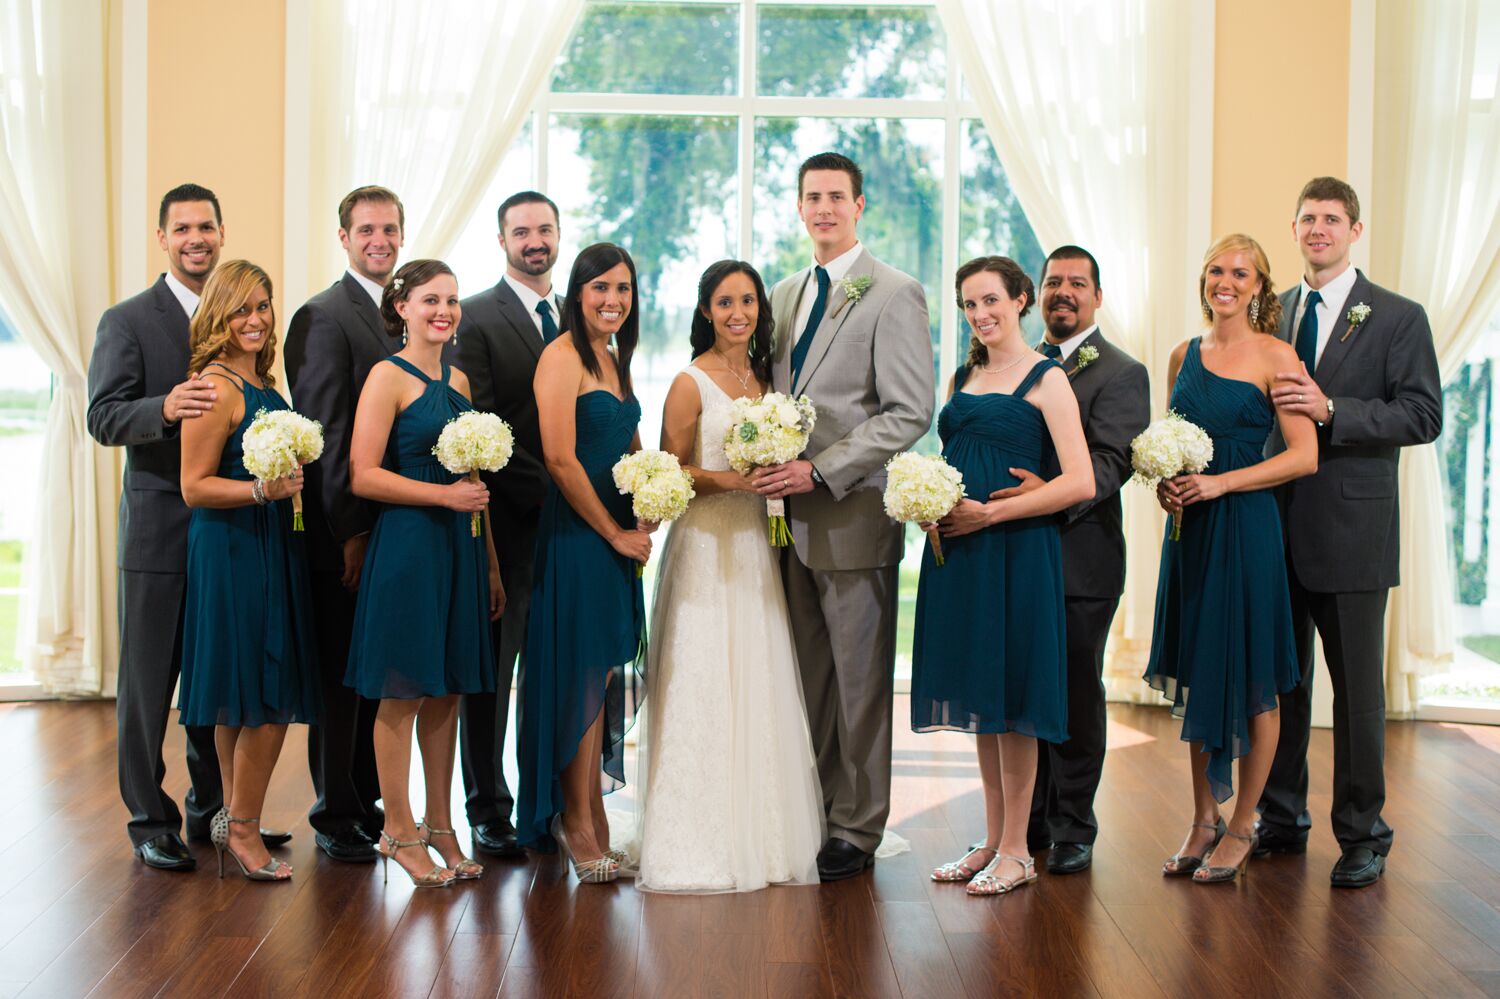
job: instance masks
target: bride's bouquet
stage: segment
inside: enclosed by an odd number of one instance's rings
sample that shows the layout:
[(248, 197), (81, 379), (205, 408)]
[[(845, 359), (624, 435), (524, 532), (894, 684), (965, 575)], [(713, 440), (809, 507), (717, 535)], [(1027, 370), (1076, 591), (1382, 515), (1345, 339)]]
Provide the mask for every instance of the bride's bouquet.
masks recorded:
[[(816, 420), (816, 410), (806, 395), (794, 399), (782, 393), (770, 392), (757, 399), (741, 398), (735, 400), (730, 409), (730, 423), (724, 443), (726, 457), (733, 470), (747, 476), (754, 468), (778, 465), (798, 458), (806, 448)], [(792, 539), (785, 517), (784, 499), (767, 499), (769, 541), (773, 546), (783, 547), (791, 543)]]
[[(938, 455), (927, 455), (906, 451), (897, 454), (886, 463), (888, 477), (883, 497), (886, 514), (898, 522), (935, 523), (950, 512), (963, 499), (963, 481), (961, 473)], [(935, 528), (927, 531), (929, 541), (937, 566), (942, 566), (944, 561), (939, 534)]]
[[(632, 510), (638, 520), (658, 523), (676, 520), (684, 514), (695, 495), (692, 477), (682, 469), (676, 457), (665, 451), (644, 449), (621, 457), (611, 470), (615, 484), (621, 495), (632, 495)], [(643, 575), (644, 567), (638, 564), (637, 575)]]
[[(1204, 430), (1172, 410), (1166, 416), (1151, 423), (1131, 444), (1133, 479), (1153, 489), (1160, 480), (1186, 474), (1197, 474), (1205, 470), (1212, 460), (1214, 451), (1212, 439)], [(1170, 538), (1175, 541), (1180, 539), (1181, 511), (1173, 515), (1173, 526)]]
[[(479, 471), (496, 472), (507, 465), (513, 452), (513, 434), (508, 424), (492, 413), (469, 411), (449, 421), (441, 432), (432, 452), (445, 469), (455, 474), (467, 475), (471, 482), (479, 482)], [(481, 513), (475, 511), (471, 516), (471, 537), (479, 537), (481, 529)]]
[[(243, 435), (242, 444), (244, 467), (257, 479), (265, 481), (291, 476), (303, 464), (317, 460), (323, 452), (324, 444), (321, 424), (290, 410), (269, 410), (261, 409)], [(292, 496), (294, 531), (304, 531), (302, 496), (298, 493)]]

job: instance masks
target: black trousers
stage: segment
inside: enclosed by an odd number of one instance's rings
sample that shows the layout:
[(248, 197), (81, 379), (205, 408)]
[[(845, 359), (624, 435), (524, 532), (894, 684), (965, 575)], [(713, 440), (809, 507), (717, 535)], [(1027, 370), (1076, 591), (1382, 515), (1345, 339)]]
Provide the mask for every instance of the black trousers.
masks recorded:
[[(134, 846), (182, 828), (182, 814), (162, 786), (165, 775), (163, 744), (172, 708), (171, 700), (181, 669), (183, 611), (185, 603), (185, 574), (119, 571), (120, 658), (117, 682), (117, 764), (122, 798), (131, 816), (126, 830)], [(206, 834), (210, 820), (223, 804), (213, 726), (186, 728), (186, 761), (191, 784), (185, 802), (188, 828), (195, 834)]]
[(1028, 841), (1093, 844), (1098, 832), (1093, 807), (1105, 757), (1107, 723), (1105, 693), (1102, 679), (1105, 645), (1120, 598), (1067, 597), (1065, 603), (1069, 741), (1059, 744), (1041, 743), (1038, 748), (1038, 769), (1028, 833)]
[(317, 798), (309, 813), (309, 824), (317, 831), (326, 834), (358, 826), (373, 834), (383, 825), (376, 804), (380, 796), (373, 745), (373, 730), (378, 702), (365, 699), (343, 683), (347, 667), (356, 596), (341, 585), (339, 572), (316, 571), (310, 572), (323, 711), (319, 724), (308, 727), (309, 769)]
[[(495, 684), (493, 693), (472, 694), (461, 697), (459, 737), (466, 812), (470, 825), (494, 822), (510, 823), (515, 798), (503, 774), (502, 760), (507, 730), (513, 681), (517, 691), (524, 682), (526, 665), (524, 651), (526, 627), (533, 581), (533, 563), (529, 560), (502, 565), (501, 577), (506, 596), (505, 611), (492, 628), (492, 644), (495, 651)], [(523, 699), (517, 698), (518, 713)]]
[(1260, 804), (1263, 824), (1286, 837), (1305, 839), (1312, 822), (1307, 807), (1309, 779), (1307, 752), (1309, 745), (1315, 634), (1321, 635), (1334, 695), (1334, 766), (1331, 823), (1342, 850), (1364, 847), (1385, 856), (1390, 850), (1394, 832), (1380, 815), (1385, 801), (1384, 758), (1385, 710), (1384, 661), (1386, 590), (1348, 593), (1315, 593), (1302, 588), (1293, 571), (1289, 573), (1292, 613), (1302, 679), (1297, 689), (1280, 697), (1280, 731), (1277, 751)]

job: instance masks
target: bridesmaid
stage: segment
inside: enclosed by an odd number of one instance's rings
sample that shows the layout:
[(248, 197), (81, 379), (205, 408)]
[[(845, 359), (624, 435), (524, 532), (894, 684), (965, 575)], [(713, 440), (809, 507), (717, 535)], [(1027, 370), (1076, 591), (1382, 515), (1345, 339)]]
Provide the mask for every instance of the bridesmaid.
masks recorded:
[[(1191, 876), (1199, 883), (1234, 881), (1255, 849), (1256, 808), (1273, 759), (1279, 731), (1278, 695), (1296, 687), (1299, 677), (1279, 514), (1272, 488), (1317, 470), (1317, 439), (1311, 419), (1273, 407), (1268, 398), (1277, 373), (1300, 368), (1295, 349), (1275, 335), (1282, 316), (1263, 249), (1248, 236), (1236, 234), (1219, 239), (1206, 253), (1199, 283), (1200, 303), (1210, 331), (1175, 347), (1169, 362), (1170, 407), (1213, 437), (1214, 457), (1206, 472), (1160, 483), (1158, 501), (1168, 513), (1182, 512), (1181, 540), (1163, 542), (1152, 646), (1145, 679), (1173, 701), (1173, 713), (1183, 718), (1182, 740), (1189, 742), (1194, 822), (1180, 850), (1163, 865), (1164, 876)], [(1218, 806), (1234, 792), (1230, 766), (1240, 757), (1238, 801), (1227, 827)], [(1266, 440), (1277, 423), (1288, 445), (1284, 452), (1262, 461)]]
[[(446, 263), (416, 259), (402, 266), (385, 288), (381, 311), (388, 333), (403, 340), (402, 349), (371, 370), (358, 402), (350, 454), (353, 493), (382, 505), (364, 559), (345, 683), (367, 698), (380, 700), (373, 739), (386, 823), (376, 850), (401, 865), (417, 887), (439, 887), (482, 876), (482, 866), (464, 856), (449, 821), (459, 695), (493, 690), (489, 621), (498, 618), (505, 601), (486, 511), (480, 539), (471, 536), (470, 513), (487, 510), (488, 488), (446, 471), (431, 452), (445, 424), (470, 409), (468, 378), (442, 360), (443, 348), (459, 324), (460, 310), (456, 280)], [(413, 721), (422, 757), (426, 797), (425, 818), (415, 822), (408, 794)], [(434, 867), (427, 848), (436, 848), (444, 863)]]
[(602, 797), (604, 777), (613, 791), (624, 784), (623, 739), (644, 696), (645, 622), (642, 586), (636, 568), (648, 560), (652, 545), (649, 533), (634, 521), (631, 500), (613, 486), (611, 467), (623, 453), (639, 450), (640, 406), (632, 391), (629, 368), (639, 331), (635, 264), (624, 248), (600, 242), (578, 255), (568, 282), (564, 334), (543, 350), (534, 379), (545, 459), (552, 481), (540, 517), (536, 557), (536, 581), (528, 620), (525, 680), (519, 739), (518, 839), (525, 845), (547, 849), (549, 829), (559, 841), (581, 883), (615, 881), (625, 855), (611, 849)]
[[(983, 256), (961, 266), (956, 275), (957, 298), (973, 333), (967, 362), (955, 375), (937, 422), (946, 460), (963, 474), (966, 498), (939, 523), (946, 563), (938, 568), (930, 548), (924, 549), (916, 612), (911, 703), (913, 731), (949, 730), (975, 733), (986, 811), (986, 839), (963, 857), (931, 872), (935, 881), (967, 881), (970, 895), (1002, 894), (1037, 880), (1025, 842), (1037, 764), (1037, 741), (1062, 742), (1067, 739), (1064, 605), (1059, 527), (1051, 515), (1094, 496), (1094, 476), (1075, 397), (1063, 368), (1026, 345), (1019, 322), (1034, 302), (1034, 285), (1013, 259)], [(1040, 476), (1049, 447), (1057, 452), (1061, 473), (1041, 486), (1006, 498), (990, 498), (993, 492), (1018, 486), (1017, 468)]]
[(300, 470), (288, 478), (257, 482), (243, 466), (242, 435), (261, 410), (285, 410), (289, 406), (274, 388), (275, 320), (270, 279), (258, 265), (238, 260), (224, 263), (210, 276), (191, 324), (189, 370), (211, 381), (228, 402), (182, 423), (182, 495), (192, 512), (189, 529), (179, 721), (185, 725), (214, 726), (226, 807), (212, 819), (211, 832), (223, 877), (225, 850), (247, 879), (289, 880), (290, 865), (271, 858), (260, 836), (259, 820), (268, 784), (289, 723), (316, 723), (319, 706), (316, 668), (310, 630), (308, 576), (301, 536), (293, 533), (290, 498), (303, 490)]

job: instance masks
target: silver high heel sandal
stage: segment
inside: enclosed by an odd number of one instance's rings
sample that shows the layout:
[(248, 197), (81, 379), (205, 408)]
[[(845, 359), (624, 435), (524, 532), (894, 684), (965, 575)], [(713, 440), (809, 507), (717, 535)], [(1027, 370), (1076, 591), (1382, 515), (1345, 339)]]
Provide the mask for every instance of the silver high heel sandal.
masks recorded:
[(581, 884), (607, 883), (617, 880), (620, 875), (620, 864), (608, 855), (602, 855), (595, 860), (579, 861), (574, 858), (564, 833), (561, 814), (553, 818), (551, 831)]
[[(413, 874), (400, 865), (398, 860), (398, 867), (409, 876), (415, 888), (449, 888), (457, 878), (445, 867), (436, 864), (427, 873), (420, 876)], [(405, 841), (397, 840), (383, 830), (380, 835), (381, 839), (376, 848), (382, 859), (383, 882), (388, 884), (388, 864), (398, 849), (409, 847), (427, 847), (427, 843), (420, 839)]]
[[(482, 877), (484, 870), (483, 866), (468, 857), (465, 857), (451, 868), (457, 880), (473, 880)], [(435, 835), (444, 835), (451, 836), (457, 839), (456, 832), (452, 829), (441, 829), (428, 825), (424, 817), (418, 824), (420, 842), (431, 848), (431, 837)]]
[(247, 869), (244, 863), (228, 845), (229, 823), (244, 824), (255, 823), (258, 830), (259, 817), (237, 818), (229, 815), (226, 809), (222, 809), (211, 819), (210, 838), (216, 850), (218, 862), (218, 878), (224, 878), (224, 858), (226, 850), (246, 879), (257, 881), (290, 881), (292, 872), (290, 865), (273, 857), (263, 866), (253, 870)]

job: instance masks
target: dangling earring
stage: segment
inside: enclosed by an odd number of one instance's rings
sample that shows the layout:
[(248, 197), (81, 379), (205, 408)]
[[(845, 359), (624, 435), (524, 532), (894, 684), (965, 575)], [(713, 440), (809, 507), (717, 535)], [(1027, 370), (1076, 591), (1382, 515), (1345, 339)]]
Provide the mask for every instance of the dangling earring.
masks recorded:
[(1261, 308), (1261, 300), (1258, 293), (1252, 300), (1249, 306), (1249, 318), (1251, 326), (1255, 326), (1258, 324)]
[(408, 340), (407, 325), (403, 320), (401, 339), (403, 349), (407, 344)]

